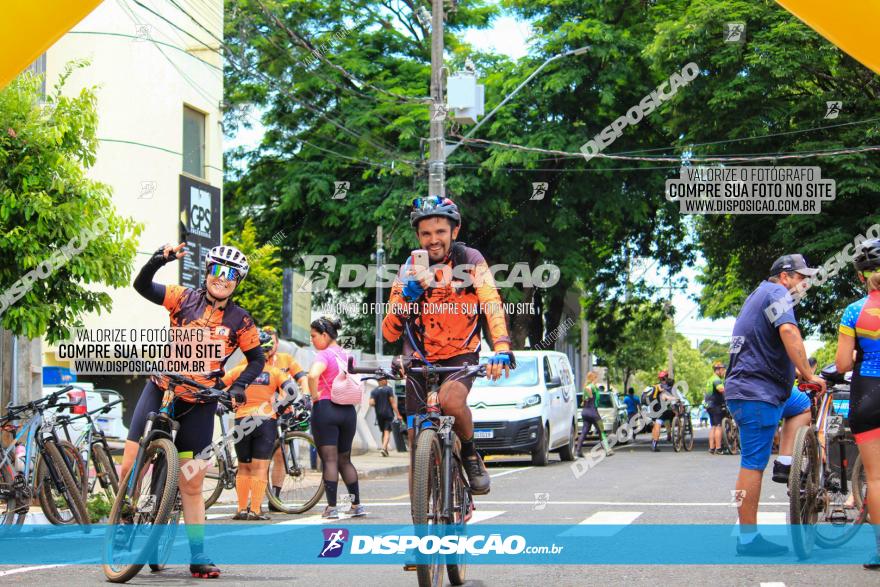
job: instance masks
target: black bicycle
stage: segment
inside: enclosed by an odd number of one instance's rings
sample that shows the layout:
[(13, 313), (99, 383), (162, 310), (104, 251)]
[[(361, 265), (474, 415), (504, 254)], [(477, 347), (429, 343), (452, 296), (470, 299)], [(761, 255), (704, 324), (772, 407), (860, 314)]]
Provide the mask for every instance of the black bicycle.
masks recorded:
[[(231, 447), (231, 442), (224, 442), (220, 450), (215, 450), (214, 456), (206, 471), (203, 486), (203, 494), (205, 501), (205, 509), (210, 508), (219, 498), (224, 490), (233, 490), (236, 486), (236, 479), (238, 470), (237, 459)], [(217, 413), (220, 425), (221, 438), (228, 438), (227, 434), (226, 415), (229, 411), (227, 407), (219, 404)]]
[[(75, 416), (62, 415), (57, 418), (56, 423), (58, 427), (62, 429), (67, 442), (77, 451), (86, 467), (91, 463), (94, 476), (87, 475), (88, 482), (83, 485), (84, 494), (87, 498), (99, 486), (110, 503), (114, 503), (119, 483), (118, 475), (105, 434), (96, 423), (94, 418), (100, 415), (109, 413), (114, 406), (123, 402), (121, 398), (91, 411)], [(71, 424), (78, 420), (85, 420), (86, 424), (76, 441), (72, 441), (70, 430)], [(40, 494), (41, 503), (45, 499), (43, 493)]]
[(147, 561), (153, 571), (163, 569), (169, 557), (182, 511), (178, 482), (180, 467), (178, 452), (174, 444), (179, 425), (169, 412), (177, 392), (199, 402), (218, 401), (228, 406), (232, 404), (227, 392), (205, 386), (180, 375), (166, 373), (161, 375), (169, 382), (158, 413), (152, 412), (147, 416), (147, 422), (133, 465), (122, 481), (111, 512), (105, 542), (103, 571), (110, 582), (123, 583), (136, 576)]
[[(409, 372), (423, 374), (427, 383), (427, 401), (415, 417), (414, 426), (416, 431), (412, 477), (412, 498), (411, 502), (413, 522), (418, 527), (441, 526), (440, 535), (463, 535), (466, 523), (473, 509), (473, 497), (463, 467), (459, 440), (453, 431), (454, 417), (443, 415), (439, 402), (440, 374), (456, 373), (465, 378), (486, 375), (485, 365), (469, 365), (445, 367), (433, 365), (411, 359), (406, 368)], [(419, 587), (436, 587), (442, 584), (444, 564), (450, 581), (454, 585), (462, 585), (465, 580), (466, 565), (464, 555), (432, 555), (429, 564), (406, 565), (407, 570), (417, 570)], [(373, 375), (377, 378), (401, 380), (406, 376), (381, 368), (355, 368), (350, 357), (349, 372)]]
[(726, 403), (722, 407), (723, 413), (721, 425), (722, 429), (722, 443), (725, 450), (729, 453), (734, 455), (740, 453), (740, 439), (738, 426), (727, 408)]
[(672, 424), (672, 439), (673, 449), (675, 452), (686, 451), (692, 451), (694, 444), (694, 435), (692, 419), (688, 406), (682, 402), (676, 402), (672, 408), (675, 415)]
[[(14, 435), (14, 440), (6, 449), (0, 450), (0, 525), (23, 525), (33, 498), (45, 494), (47, 503), (42, 503), (47, 518), (55, 523), (52, 516), (87, 526), (90, 521), (84, 498), (85, 469), (75, 448), (59, 439), (55, 429), (55, 414), (50, 410), (54, 408), (75, 407), (75, 403), (59, 403), (59, 397), (74, 388), (68, 386), (43, 398), (18, 406), (9, 406), (7, 414), (0, 419), (0, 428)], [(18, 456), (15, 449), (20, 445), (26, 450), (23, 459)]]
[[(316, 505), (323, 495), (325, 490), (321, 465), (314, 439), (309, 432), (311, 413), (302, 398), (292, 402), (289, 410), (279, 415), (276, 421), (278, 434), (269, 468), (269, 482), (267, 486), (267, 497), (270, 504), (276, 509), (284, 513), (293, 514), (304, 513)], [(277, 494), (273, 491), (273, 487), (281, 488)]]
[(811, 397), (811, 425), (798, 429), (795, 439), (788, 487), (790, 506), (790, 530), (795, 551), (800, 558), (809, 557), (815, 544), (826, 549), (840, 547), (853, 538), (867, 518), (867, 509), (864, 504), (866, 486), (860, 460), (851, 458), (856, 452), (854, 438), (848, 426), (849, 384), (835, 372), (825, 369), (821, 376), (834, 385), (820, 400), (816, 395), (820, 388), (816, 384), (804, 383), (798, 387)]

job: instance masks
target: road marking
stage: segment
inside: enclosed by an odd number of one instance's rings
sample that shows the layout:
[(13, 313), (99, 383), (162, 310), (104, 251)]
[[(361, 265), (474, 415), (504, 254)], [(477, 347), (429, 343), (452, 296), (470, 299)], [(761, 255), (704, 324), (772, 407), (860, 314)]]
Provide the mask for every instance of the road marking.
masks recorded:
[(20, 568), (4, 571), (0, 571), (0, 577), (7, 576), (20, 573), (36, 571), (60, 567), (70, 566), (66, 564), (51, 564), (49, 565), (43, 565), (30, 567), (26, 567)]
[(576, 526), (562, 533), (562, 536), (591, 536), (602, 537), (612, 536), (623, 530), (625, 526), (632, 524), (644, 512), (628, 511), (600, 511), (593, 514), (581, 522)]
[(513, 469), (499, 473), (494, 474), (489, 477), (494, 478), (510, 474), (529, 470), (535, 468), (533, 465), (528, 467), (524, 467)]
[(472, 515), (471, 519), (467, 523), (468, 525), (480, 523), (492, 518), (499, 516), (507, 512), (504, 510), (487, 510), (485, 511), (475, 510)]
[(581, 522), (580, 525), (626, 525), (630, 524), (644, 512), (624, 511), (601, 511), (593, 514), (589, 517)]
[(760, 582), (760, 587), (786, 587), (784, 582), (762, 582), (761, 584)]
[(311, 525), (320, 524), (332, 521), (338, 524), (338, 520), (329, 520), (324, 518), (320, 515), (314, 515), (295, 519), (283, 521), (278, 523), (277, 525)]

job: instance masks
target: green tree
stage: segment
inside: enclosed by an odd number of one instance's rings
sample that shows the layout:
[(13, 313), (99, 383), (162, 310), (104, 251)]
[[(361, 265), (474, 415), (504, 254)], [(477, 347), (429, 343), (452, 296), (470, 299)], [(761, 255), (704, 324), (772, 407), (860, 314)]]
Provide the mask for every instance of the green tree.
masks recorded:
[(726, 365), (729, 359), (729, 344), (710, 339), (702, 339), (699, 343), (697, 348), (702, 356), (711, 363), (715, 361), (720, 361)]
[[(281, 245), (285, 257), (296, 261), (303, 254), (334, 255), (341, 263), (368, 263), (377, 224), (384, 227), (387, 262), (398, 264), (417, 243), (407, 220), (407, 206), (414, 196), (426, 194), (425, 146), (430, 112), (422, 97), (427, 94), (430, 68), (429, 28), (418, 22), (412, 11), (425, 2), (235, 0), (226, 4), (227, 66), (225, 84), (228, 124), (250, 121), (248, 112), (259, 111), (268, 130), (258, 150), (228, 152), (224, 205), (226, 227), (240, 226), (246, 217), (257, 217), (258, 233), (265, 238), (284, 227), (289, 235)], [(555, 264), (561, 271), (559, 282), (548, 290), (517, 285), (501, 291), (506, 301), (536, 303), (538, 314), (510, 316), (514, 346), (539, 342), (559, 325), (567, 292), (579, 280), (585, 285), (591, 313), (608, 299), (622, 297), (626, 264), (633, 255), (654, 256), (675, 269), (689, 259), (675, 207), (662, 198), (664, 174), (600, 162), (585, 170), (582, 157), (551, 156), (494, 145), (466, 144), (450, 157), (447, 190), (465, 214), (461, 240), (481, 250), (491, 263)], [(500, 8), (483, 0), (460, 1), (446, 22), (447, 69), (454, 72), (472, 58), (486, 87), (487, 110), (499, 102), (551, 55), (592, 43), (593, 54), (553, 62), (478, 132), (479, 138), (573, 152), (593, 134), (636, 103), (658, 83), (641, 52), (655, 34), (641, 10), (626, 11), (629, 3), (557, 2), (549, 16), (543, 2), (510, 2), (510, 6), (528, 19), (540, 14), (544, 32), (536, 38), (535, 52), (515, 63), (503, 56), (480, 53), (461, 41), (465, 30), (485, 28)], [(660, 125), (646, 124), (638, 132), (621, 138), (620, 149), (644, 148), (673, 138)], [(543, 200), (531, 200), (533, 182), (547, 182), (550, 188)], [(347, 197), (334, 200), (335, 182), (349, 182)], [(448, 122), (448, 136), (462, 135), (463, 130)], [(372, 302), (372, 292), (362, 290), (362, 298)], [(369, 330), (357, 338), (373, 339)], [(594, 320), (599, 331), (607, 325)]]
[(824, 339), (824, 343), (823, 346), (816, 350), (813, 355), (817, 360), (816, 372), (829, 365), (834, 363), (837, 350), (837, 339), (828, 337)]
[(278, 259), (279, 248), (269, 242), (261, 244), (253, 221), (248, 218), (240, 232), (233, 230), (227, 232), (224, 236), (224, 242), (241, 250), (248, 259), (250, 266), (248, 276), (237, 289), (235, 295), (236, 302), (249, 312), (258, 326), (271, 325), (278, 327), (280, 325), (283, 294), (283, 272)]
[(64, 84), (74, 67), (85, 67), (84, 63), (68, 64), (51, 94), (43, 101), (40, 78), (27, 74), (18, 77), (0, 92), (0, 258), (0, 309), (3, 327), (19, 335), (35, 338), (45, 335), (51, 343), (66, 338), (70, 328), (81, 326), (84, 314), (111, 309), (111, 295), (98, 291), (98, 286), (129, 287), (141, 225), (116, 213), (108, 186), (87, 178), (85, 170), (95, 164), (98, 121), (95, 90), (87, 87), (75, 96), (62, 96)]

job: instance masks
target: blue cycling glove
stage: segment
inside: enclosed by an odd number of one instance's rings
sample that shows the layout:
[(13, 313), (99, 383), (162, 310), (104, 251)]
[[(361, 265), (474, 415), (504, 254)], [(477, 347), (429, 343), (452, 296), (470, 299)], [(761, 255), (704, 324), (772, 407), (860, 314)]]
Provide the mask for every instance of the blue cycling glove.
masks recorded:
[(410, 302), (414, 302), (420, 298), (424, 294), (424, 290), (418, 280), (414, 279), (406, 280), (403, 290), (404, 297)]
[(490, 365), (500, 365), (504, 367), (508, 367), (515, 368), (516, 366), (515, 360), (512, 352), (508, 351), (500, 351), (493, 356), (489, 358), (488, 363)]

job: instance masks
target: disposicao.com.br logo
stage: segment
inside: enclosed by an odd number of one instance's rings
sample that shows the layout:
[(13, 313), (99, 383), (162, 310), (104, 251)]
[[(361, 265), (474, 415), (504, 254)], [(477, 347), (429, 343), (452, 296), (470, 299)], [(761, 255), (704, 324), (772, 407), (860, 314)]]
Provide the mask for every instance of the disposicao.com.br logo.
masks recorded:
[(317, 558), (334, 558), (338, 557), (342, 554), (345, 542), (349, 539), (349, 530), (342, 528), (328, 528), (322, 530), (324, 539), (322, 548)]
[(415, 535), (353, 536), (350, 551), (351, 555), (396, 555), (407, 554), (411, 552), (422, 555), (509, 555), (532, 554), (558, 554), (563, 550), (563, 546), (528, 546), (525, 537), (518, 535), (503, 537), (499, 534), (465, 536), (461, 535), (447, 535), (441, 536), (431, 535), (419, 536)]

